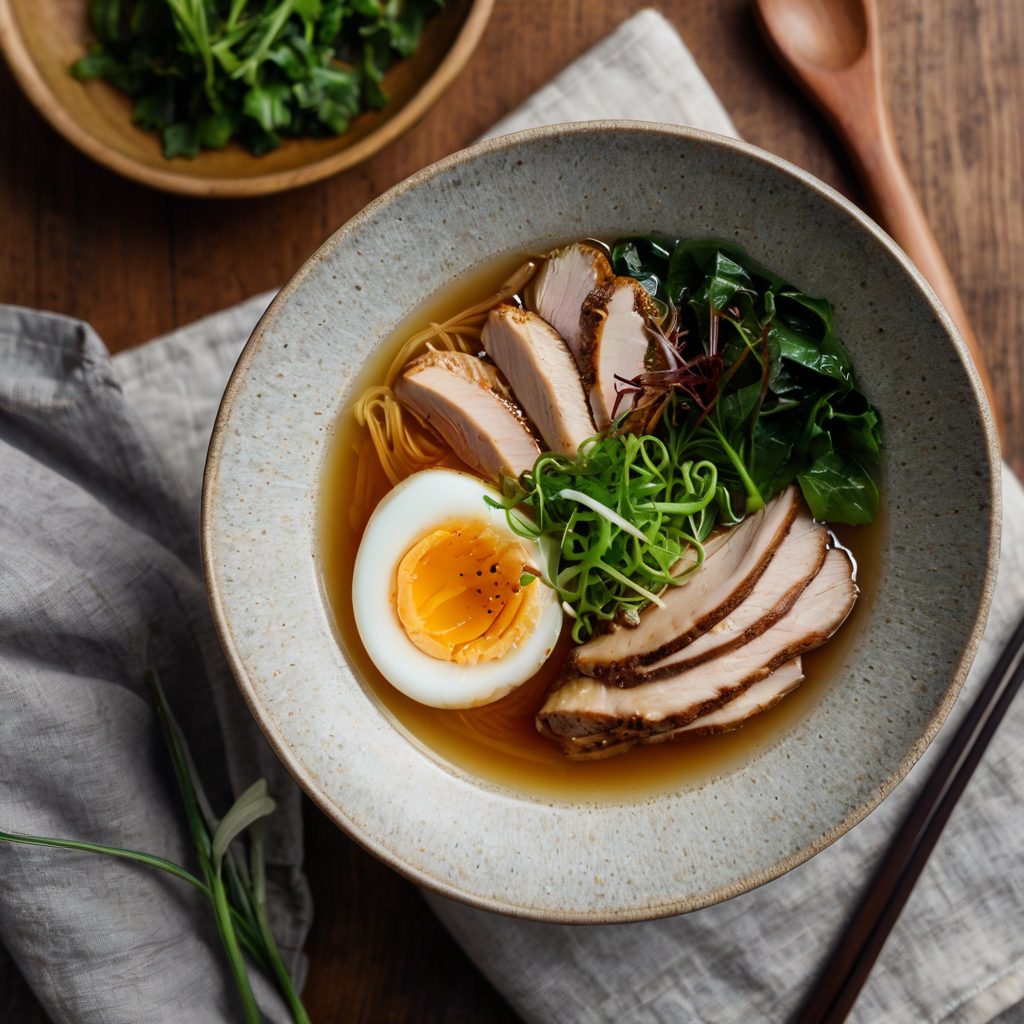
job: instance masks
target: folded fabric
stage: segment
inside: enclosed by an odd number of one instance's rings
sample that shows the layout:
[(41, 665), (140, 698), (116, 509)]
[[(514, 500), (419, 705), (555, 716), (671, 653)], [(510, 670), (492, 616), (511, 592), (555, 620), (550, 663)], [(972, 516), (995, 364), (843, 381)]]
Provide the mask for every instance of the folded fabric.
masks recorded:
[[(137, 846), (174, 859), (188, 857), (175, 797), (138, 679), (147, 660), (160, 670), (220, 807), (261, 773), (282, 805), (273, 837), (275, 928), (297, 967), (310, 905), (301, 876), (297, 793), (263, 743), (227, 676), (205, 606), (197, 565), (198, 497), (206, 440), (229, 369), (266, 301), (265, 296), (111, 360), (88, 327), (64, 318), (8, 309), (0, 313), (0, 740), (0, 826)], [(780, 1021), (801, 997), (936, 749), (869, 819), (809, 863), (755, 892), (683, 917), (632, 925), (565, 928), (497, 917), (431, 896), (430, 903), (468, 952), (526, 1020), (552, 1022)], [(0, 937), (57, 1021), (218, 1021), (236, 1019), (232, 994), (204, 908), (175, 881), (82, 855), (0, 847)], [(1016, 706), (990, 749), (857, 1005), (854, 1020), (871, 1021), (987, 1021), (1024, 996), (1024, 873), (1021, 869), (1024, 706)], [(731, 133), (732, 124), (673, 29), (659, 14), (638, 14), (494, 129), (496, 133), (555, 121), (637, 116)], [(1003, 559), (989, 631), (957, 713), (961, 712), (1024, 604), (1024, 492), (1006, 473)], [(259, 990), (270, 1020), (287, 1019), (266, 989)]]
[[(198, 504), (206, 447), (223, 384), (262, 304), (257, 301), (113, 361), (91, 328), (68, 318), (0, 306), (0, 828), (140, 849), (195, 869), (181, 804), (143, 683), (144, 669), (155, 668), (187, 736), (213, 807), (221, 812), (258, 777), (266, 777), (279, 804), (267, 834), (271, 921), (291, 970), (301, 981), (311, 904), (302, 872), (301, 797), (245, 709), (211, 625), (199, 563)], [(207, 903), (193, 888), (148, 868), (84, 853), (0, 844), (0, 939), (54, 1020), (95, 1024), (236, 1021), (239, 1004)], [(256, 976), (256, 995), (269, 1021), (292, 1019), (268, 983)]]

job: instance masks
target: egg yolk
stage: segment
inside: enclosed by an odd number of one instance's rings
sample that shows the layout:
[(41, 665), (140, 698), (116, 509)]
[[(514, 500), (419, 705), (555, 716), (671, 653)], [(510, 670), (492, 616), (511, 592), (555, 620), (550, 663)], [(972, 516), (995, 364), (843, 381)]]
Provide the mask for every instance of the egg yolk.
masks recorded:
[(426, 654), (445, 661), (469, 664), (500, 658), (535, 628), (540, 614), (540, 582), (520, 585), (528, 557), (525, 546), (481, 521), (461, 520), (447, 523), (425, 536), (403, 556), (396, 573), (395, 605), (400, 620), (411, 641)]

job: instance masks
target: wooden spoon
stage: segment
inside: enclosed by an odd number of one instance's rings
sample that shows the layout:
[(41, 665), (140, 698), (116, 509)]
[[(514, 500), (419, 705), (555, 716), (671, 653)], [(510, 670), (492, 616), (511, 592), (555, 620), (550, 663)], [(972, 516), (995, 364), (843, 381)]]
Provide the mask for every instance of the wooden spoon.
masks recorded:
[(878, 22), (874, 0), (753, 0), (759, 26), (782, 64), (820, 107), (846, 145), (859, 172), (878, 220), (900, 245), (934, 289), (961, 334), (980, 377), (998, 426), (994, 389), (977, 340), (971, 328), (954, 281), (923, 212), (898, 151), (882, 86), (879, 55)]

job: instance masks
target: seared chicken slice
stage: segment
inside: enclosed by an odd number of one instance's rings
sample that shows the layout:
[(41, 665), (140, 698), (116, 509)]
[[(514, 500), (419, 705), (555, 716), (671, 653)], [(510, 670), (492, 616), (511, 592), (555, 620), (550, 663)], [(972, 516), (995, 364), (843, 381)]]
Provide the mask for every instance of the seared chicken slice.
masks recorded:
[(596, 432), (575, 362), (564, 341), (548, 323), (536, 314), (509, 304), (502, 304), (491, 311), (482, 332), (483, 347), (510, 384), (516, 399), (550, 450), (568, 456), (575, 456), (579, 445)]
[(788, 611), (803, 590), (818, 572), (825, 558), (829, 537), (827, 527), (815, 522), (807, 509), (801, 509), (767, 567), (745, 599), (731, 612), (706, 632), (676, 652), (636, 670), (630, 682), (618, 681), (623, 685), (669, 675), (707, 660), (750, 640), (764, 632)]
[(750, 642), (703, 663), (667, 677), (622, 689), (585, 676), (569, 676), (549, 694), (537, 717), (539, 729), (560, 741), (571, 756), (594, 756), (613, 746), (619, 748), (631, 743), (648, 743), (713, 711), (767, 676), (777, 667), (830, 638), (847, 617), (858, 595), (850, 561), (844, 550), (830, 549), (820, 570), (787, 613), (777, 623)]
[(801, 659), (797, 658), (783, 664), (763, 680), (755, 683), (726, 703), (675, 731), (658, 736), (658, 741), (673, 739), (685, 734), (692, 737), (721, 733), (738, 728), (751, 718), (769, 709), (800, 685), (804, 678)]
[(503, 476), (517, 477), (532, 466), (540, 453), (539, 445), (528, 428), (507, 387), (493, 367), (474, 356), (463, 353), (430, 350), (407, 367), (393, 387), (400, 402), (437, 431), (466, 465), (487, 478), (498, 480)]
[[(739, 728), (751, 718), (769, 709), (800, 685), (804, 678), (801, 659), (797, 657), (783, 664), (764, 679), (755, 683), (719, 707), (676, 729), (650, 736), (644, 741), (647, 745), (726, 732)], [(634, 739), (603, 735), (591, 736), (562, 741), (570, 758), (577, 760), (606, 758), (626, 751), (637, 743)]]
[(615, 417), (629, 411), (634, 403), (629, 394), (619, 400), (619, 393), (625, 384), (652, 367), (649, 363), (649, 355), (658, 352), (652, 347), (649, 326), (658, 313), (648, 292), (634, 278), (620, 277), (604, 288), (592, 294), (585, 303), (582, 316), (582, 331), (578, 361), (596, 424), (602, 429), (608, 426)]
[(798, 511), (799, 491), (791, 486), (758, 512), (749, 516), (727, 533), (708, 542), (704, 562), (686, 583), (668, 588), (660, 594), (664, 607), (650, 605), (642, 611), (635, 627), (617, 626), (577, 647), (572, 656), (574, 668), (585, 674), (628, 677), (635, 674), (639, 666), (650, 664), (682, 648), (725, 618), (747, 597), (785, 537)]
[(610, 283), (614, 277), (611, 265), (604, 253), (596, 247), (585, 243), (575, 243), (551, 254), (527, 291), (527, 305), (555, 329), (566, 343), (574, 358), (578, 361), (579, 354), (582, 306), (592, 292)]

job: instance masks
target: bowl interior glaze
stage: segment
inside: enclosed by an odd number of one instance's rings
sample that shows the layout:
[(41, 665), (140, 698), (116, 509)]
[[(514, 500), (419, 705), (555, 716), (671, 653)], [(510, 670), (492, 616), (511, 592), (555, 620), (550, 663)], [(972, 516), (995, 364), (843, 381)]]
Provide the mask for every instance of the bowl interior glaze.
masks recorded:
[[(271, 743), (305, 789), (336, 822), (381, 858), (419, 883), (482, 908), (567, 923), (632, 920), (692, 910), (743, 892), (792, 868), (840, 836), (878, 804), (920, 756), (952, 706), (974, 654), (990, 601), (998, 542), (998, 455), (988, 411), (954, 328), (926, 285), (892, 241), (836, 193), (797, 169), (748, 145), (693, 130), (637, 123), (597, 122), (536, 130), (482, 144), (433, 166), (384, 195), (336, 233), (282, 291), (256, 329), (229, 383), (212, 441), (202, 504), (204, 561), (214, 614), (238, 681)], [(741, 768), (665, 795), (589, 803), (541, 799), (494, 785), (442, 763), (398, 731), (359, 679), (333, 631), (318, 575), (316, 541), (318, 493), (333, 423), (368, 355), (420, 301), (475, 266), (508, 254), (541, 250), (567, 238), (652, 231), (729, 239), (802, 289), (829, 297), (864, 390), (880, 410), (885, 430), (883, 570), (866, 628), (809, 714)]]

